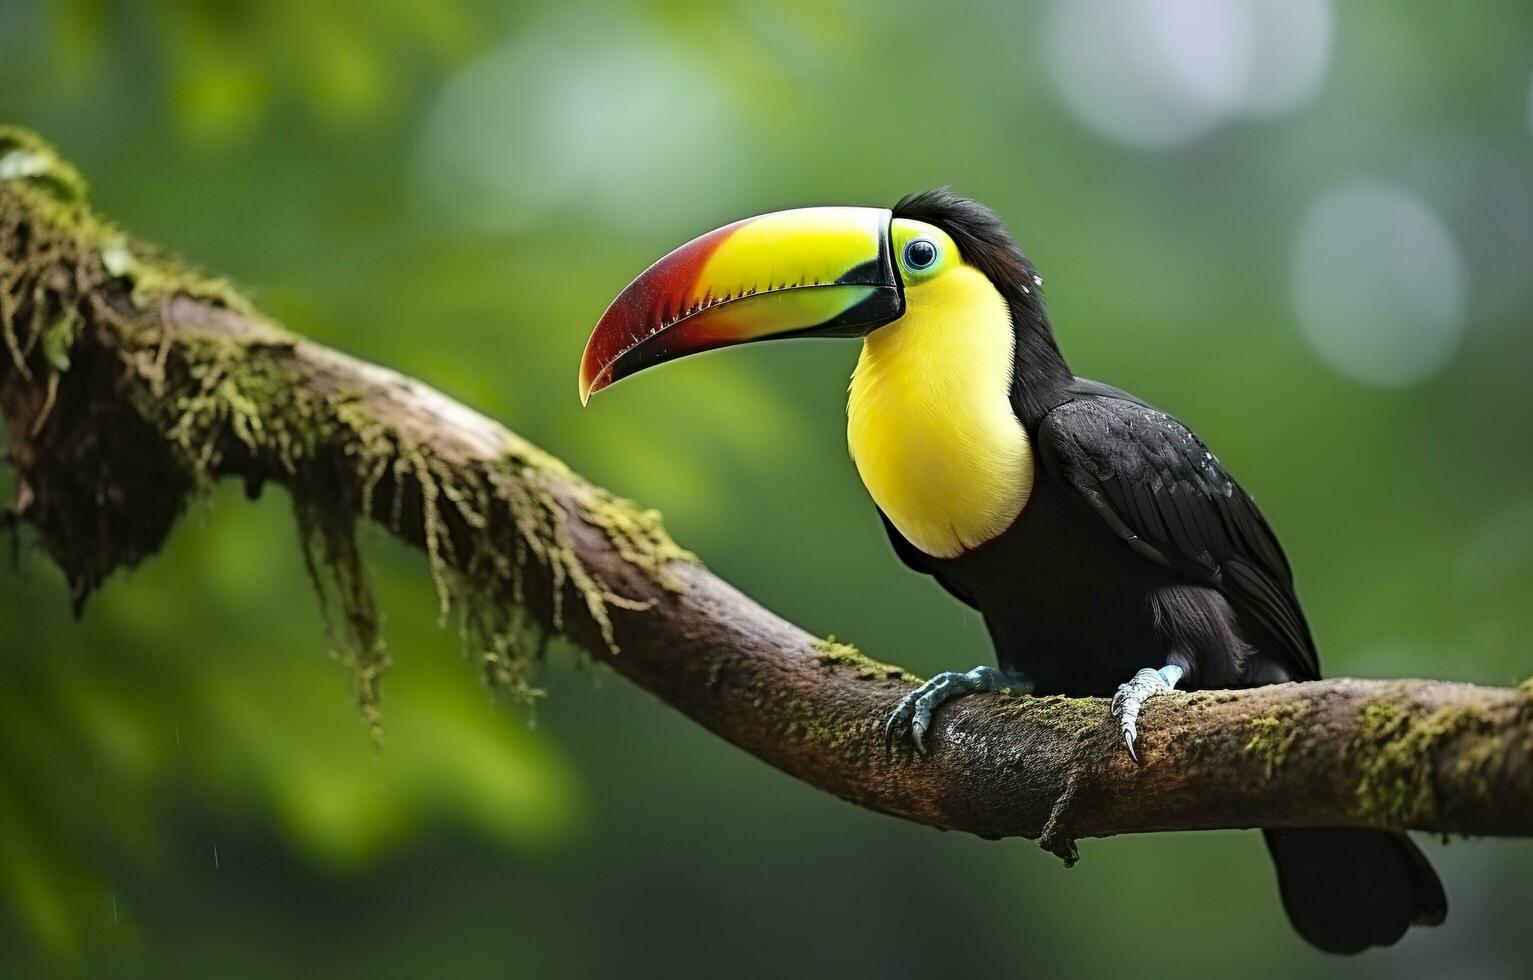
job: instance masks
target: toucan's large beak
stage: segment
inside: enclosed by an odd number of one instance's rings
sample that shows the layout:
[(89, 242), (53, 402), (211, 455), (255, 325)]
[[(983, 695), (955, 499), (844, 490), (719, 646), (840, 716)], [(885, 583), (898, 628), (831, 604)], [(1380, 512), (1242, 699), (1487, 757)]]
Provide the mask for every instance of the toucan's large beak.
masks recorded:
[(777, 212), (739, 221), (701, 236), (660, 259), (622, 291), (602, 316), (587, 344), (581, 364), (580, 393), (583, 404), (597, 390), (649, 366), (698, 352), (756, 340), (792, 336), (858, 337), (903, 315), (904, 297), (889, 247), (890, 210), (855, 207), (818, 207)]

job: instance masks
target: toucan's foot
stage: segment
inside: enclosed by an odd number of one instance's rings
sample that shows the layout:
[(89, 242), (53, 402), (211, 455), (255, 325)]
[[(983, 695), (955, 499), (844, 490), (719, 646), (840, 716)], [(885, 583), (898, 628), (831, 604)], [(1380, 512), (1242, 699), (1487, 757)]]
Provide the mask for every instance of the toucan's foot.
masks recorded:
[(991, 666), (978, 666), (965, 673), (952, 671), (939, 673), (905, 697), (889, 717), (885, 727), (886, 744), (891, 746), (897, 734), (904, 730), (918, 753), (925, 755), (924, 738), (930, 727), (933, 712), (944, 703), (971, 694), (995, 692), (1028, 693), (1032, 688), (1032, 681), (1020, 672), (1004, 672)]
[(1140, 669), (1132, 679), (1120, 686), (1112, 699), (1111, 712), (1118, 722), (1122, 736), (1131, 758), (1138, 761), (1135, 745), (1137, 737), (1137, 718), (1144, 703), (1153, 696), (1170, 692), (1183, 675), (1182, 667), (1172, 664), (1156, 670), (1149, 668)]

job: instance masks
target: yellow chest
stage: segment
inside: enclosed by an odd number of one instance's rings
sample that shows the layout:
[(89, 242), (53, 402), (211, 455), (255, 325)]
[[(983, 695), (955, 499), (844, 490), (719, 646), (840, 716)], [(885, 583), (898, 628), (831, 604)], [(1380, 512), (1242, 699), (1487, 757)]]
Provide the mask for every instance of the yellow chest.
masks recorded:
[(907, 315), (867, 336), (851, 384), (848, 406), (848, 446), (866, 489), (901, 534), (924, 553), (939, 558), (955, 557), (996, 537), (1015, 521), (1031, 494), (1034, 473), (1031, 442), (1011, 407), (1009, 394), (1015, 339), (1005, 301), (978, 271), (964, 267), (907, 291)]

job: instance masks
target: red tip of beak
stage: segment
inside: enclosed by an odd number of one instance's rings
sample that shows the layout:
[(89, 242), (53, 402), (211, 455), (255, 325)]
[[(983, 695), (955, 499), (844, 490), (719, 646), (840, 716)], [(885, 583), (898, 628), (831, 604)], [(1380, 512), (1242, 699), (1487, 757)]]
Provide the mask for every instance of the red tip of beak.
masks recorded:
[(583, 406), (591, 396), (620, 377), (614, 370), (622, 356), (678, 320), (700, 308), (707, 298), (694, 296), (694, 289), (708, 260), (736, 229), (754, 219), (747, 218), (714, 230), (676, 249), (657, 261), (625, 288), (607, 308), (589, 339), (583, 355), (580, 374), (580, 393)]
[(850, 207), (810, 207), (746, 218), (702, 235), (655, 262), (624, 289), (602, 315), (585, 348), (580, 371), (580, 393), (583, 403), (596, 391), (645, 368), (691, 354), (769, 338), (796, 335), (858, 337), (902, 314), (904, 299), (889, 256), (890, 212), (886, 209)]

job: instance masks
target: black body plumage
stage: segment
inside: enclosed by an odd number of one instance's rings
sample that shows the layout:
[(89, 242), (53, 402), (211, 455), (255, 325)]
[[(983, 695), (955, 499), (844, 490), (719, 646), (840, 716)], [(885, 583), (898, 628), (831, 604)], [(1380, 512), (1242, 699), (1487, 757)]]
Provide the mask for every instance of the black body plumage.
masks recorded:
[[(1183, 688), (1235, 688), (1320, 677), (1318, 656), (1282, 548), (1254, 502), (1196, 435), (1179, 421), (1120, 390), (1073, 376), (1054, 340), (1035, 271), (994, 213), (977, 203), (942, 189), (906, 197), (894, 214), (935, 224), (951, 235), (967, 262), (985, 274), (1009, 303), (1016, 336), (1011, 405), (1033, 444), (1037, 465), (1031, 498), (1010, 529), (972, 551), (953, 559), (934, 559), (908, 543), (885, 517), (885, 526), (900, 558), (982, 613), (1002, 667), (1030, 675), (1038, 693), (1107, 696), (1138, 669), (1173, 663), (1184, 669)], [(1287, 911), (1296, 929), (1314, 945), (1335, 953), (1396, 942), (1409, 925), (1441, 922), (1447, 910), (1442, 888), (1426, 859), (1403, 834), (1341, 829), (1267, 832)]]

